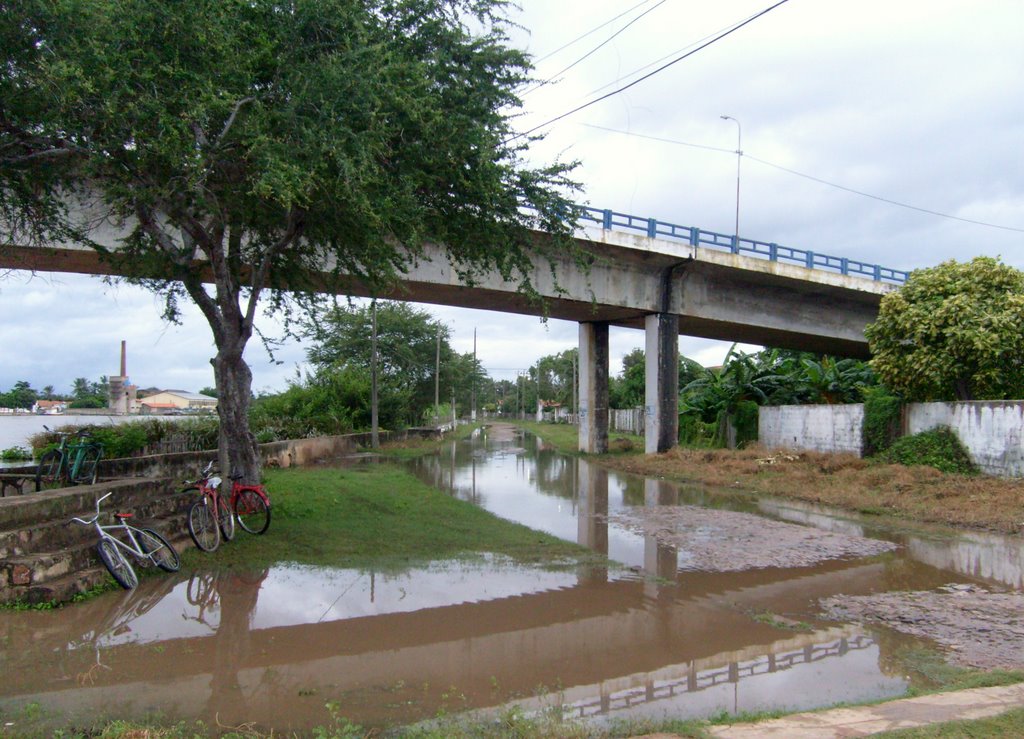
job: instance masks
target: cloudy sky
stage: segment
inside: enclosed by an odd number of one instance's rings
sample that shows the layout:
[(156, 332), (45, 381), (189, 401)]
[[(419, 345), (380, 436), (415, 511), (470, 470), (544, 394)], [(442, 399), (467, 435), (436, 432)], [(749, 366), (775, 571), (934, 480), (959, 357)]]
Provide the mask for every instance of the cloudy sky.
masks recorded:
[[(534, 147), (535, 161), (579, 160), (584, 202), (594, 206), (732, 234), (736, 215), (737, 138), (742, 131), (739, 231), (744, 236), (907, 270), (986, 254), (1024, 269), (1024, 4), (1017, 0), (815, 0), (710, 2), (693, 0), (522, 0), (514, 42), (535, 56), (538, 79), (552, 82), (525, 90), (520, 131), (540, 126), (548, 138)], [(66, 391), (75, 378), (117, 374), (121, 339), (128, 341), (128, 375), (138, 385), (195, 390), (213, 384), (211, 332), (196, 311), (188, 311), (183, 326), (168, 326), (159, 319), (159, 301), (147, 293), (81, 276), (11, 274), (0, 282), (0, 391), (21, 380)], [(481, 362), (495, 377), (512, 377), (540, 357), (575, 346), (576, 324), (430, 306), (428, 310), (450, 326), (457, 351), (472, 351), (475, 328)], [(291, 343), (281, 348), (274, 365), (255, 339), (247, 352), (257, 392), (283, 389), (303, 363), (303, 347)], [(680, 337), (681, 352), (706, 364), (719, 364), (728, 347), (718, 342)], [(640, 331), (611, 330), (612, 372), (619, 371), (621, 356), (643, 343)], [(774, 8), (717, 41), (716, 36), (768, 9)], [(607, 98), (554, 122), (549, 122), (606, 94)], [(652, 71), (653, 75), (624, 91), (616, 91)]]

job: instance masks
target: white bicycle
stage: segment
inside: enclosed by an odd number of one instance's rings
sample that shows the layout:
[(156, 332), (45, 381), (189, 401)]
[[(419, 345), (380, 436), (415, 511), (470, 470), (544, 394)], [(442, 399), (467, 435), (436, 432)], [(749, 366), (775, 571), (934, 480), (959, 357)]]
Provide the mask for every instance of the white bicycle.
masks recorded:
[[(138, 528), (127, 523), (127, 519), (132, 518), (132, 513), (115, 513), (114, 516), (118, 523), (105, 526), (98, 523), (101, 502), (112, 495), (111, 491), (96, 500), (96, 515), (89, 519), (74, 517), (71, 522), (94, 526), (99, 536), (97, 551), (102, 562), (119, 585), (126, 589), (133, 589), (138, 584), (138, 576), (125, 554), (130, 553), (145, 566), (152, 564), (167, 572), (177, 572), (180, 566), (180, 558), (173, 546), (160, 533), (148, 528)], [(112, 532), (123, 531), (127, 542), (115, 537)]]

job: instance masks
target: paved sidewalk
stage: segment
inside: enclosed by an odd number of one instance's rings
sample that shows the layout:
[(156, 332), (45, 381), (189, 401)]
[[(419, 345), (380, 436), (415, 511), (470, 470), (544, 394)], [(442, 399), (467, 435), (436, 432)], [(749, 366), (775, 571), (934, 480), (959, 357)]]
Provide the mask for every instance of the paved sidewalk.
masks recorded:
[[(1007, 686), (972, 689), (897, 700), (870, 706), (843, 708), (795, 714), (781, 718), (759, 722), (709, 727), (708, 731), (711, 736), (721, 739), (848, 739), (852, 737), (862, 737), (885, 731), (914, 728), (947, 721), (977, 719), (997, 715), (1018, 707), (1024, 707), (1024, 683)], [(673, 734), (655, 734), (636, 739), (672, 739)]]

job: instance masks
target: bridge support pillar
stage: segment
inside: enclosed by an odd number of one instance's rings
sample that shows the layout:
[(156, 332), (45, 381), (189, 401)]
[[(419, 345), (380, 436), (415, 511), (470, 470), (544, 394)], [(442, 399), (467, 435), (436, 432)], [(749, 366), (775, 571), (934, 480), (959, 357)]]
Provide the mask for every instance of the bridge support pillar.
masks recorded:
[(663, 452), (675, 447), (678, 441), (678, 316), (663, 313), (648, 315), (645, 319), (646, 340), (645, 345), (645, 452), (649, 454)]
[(589, 453), (605, 453), (608, 449), (609, 322), (588, 322), (579, 324), (579, 451)]

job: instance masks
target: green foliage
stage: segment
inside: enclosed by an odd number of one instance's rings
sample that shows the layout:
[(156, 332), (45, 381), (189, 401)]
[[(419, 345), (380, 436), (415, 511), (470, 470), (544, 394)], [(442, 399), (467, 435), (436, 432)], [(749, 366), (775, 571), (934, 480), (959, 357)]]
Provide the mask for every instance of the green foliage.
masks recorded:
[(36, 457), (49, 448), (57, 445), (58, 439), (57, 431), (74, 434), (81, 430), (88, 430), (93, 440), (104, 445), (104, 458), (130, 457), (170, 438), (185, 439), (184, 447), (194, 450), (217, 449), (218, 421), (215, 417), (203, 418), (189, 418), (172, 421), (157, 419), (141, 419), (113, 425), (80, 425), (68, 424), (58, 427), (52, 432), (43, 432), (35, 435), (29, 439)]
[(865, 389), (863, 430), (864, 440), (864, 455), (873, 456), (889, 448), (900, 435), (903, 403), (901, 399), (893, 394), (883, 385)]
[(901, 289), (883, 296), (877, 321), (866, 328), (872, 354), (871, 365), (886, 384), (909, 402), (987, 399), (1018, 399), (1024, 397), (1024, 273), (990, 257), (977, 257), (967, 264), (951, 260), (929, 269), (915, 270)]
[(19, 409), (31, 409), (39, 396), (27, 381), (17, 381), (14, 386), (10, 391), (4, 393), (0, 393), (0, 407), (14, 408)]
[(717, 424), (704, 422), (698, 415), (691, 413), (685, 413), (679, 415), (679, 443), (685, 446), (699, 448), (710, 448), (716, 446)]
[(758, 440), (758, 426), (759, 404), (752, 400), (745, 400), (738, 403), (732, 417), (732, 423), (736, 433), (736, 447), (740, 447)]
[(140, 424), (128, 423), (114, 426), (89, 426), (92, 441), (103, 445), (105, 458), (121, 458), (131, 456), (133, 452), (142, 450), (149, 442), (146, 427)]
[(0, 460), (10, 461), (32, 460), (32, 455), (31, 451), (19, 446), (13, 446), (0, 451)]
[(881, 461), (906, 465), (926, 465), (948, 473), (972, 474), (978, 472), (969, 455), (953, 431), (946, 427), (938, 427), (934, 429), (898, 439), (878, 457)]
[(301, 384), (293, 384), (283, 393), (259, 398), (254, 402), (250, 417), (254, 431), (259, 441), (273, 441), (291, 438), (303, 438), (322, 434), (329, 435), (348, 433), (355, 428), (369, 427), (370, 376), (357, 368), (344, 367), (336, 371), (320, 372)]

